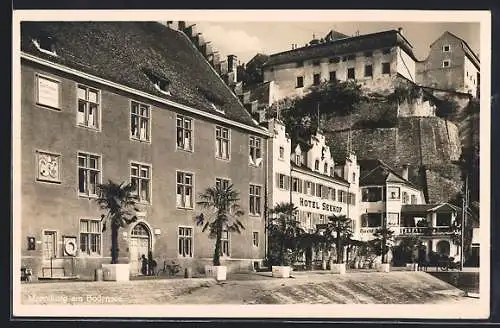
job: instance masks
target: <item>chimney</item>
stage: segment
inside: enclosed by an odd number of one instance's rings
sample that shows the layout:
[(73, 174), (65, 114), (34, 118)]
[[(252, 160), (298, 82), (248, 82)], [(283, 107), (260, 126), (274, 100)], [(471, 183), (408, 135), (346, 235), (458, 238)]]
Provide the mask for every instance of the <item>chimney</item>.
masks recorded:
[(167, 21), (166, 23), (167, 27), (171, 28), (171, 26), (173, 23), (173, 21)]
[(228, 72), (236, 72), (237, 68), (237, 56), (233, 55), (229, 55), (227, 56), (228, 66)]
[(398, 33), (401, 34), (403, 33), (403, 28), (401, 27), (398, 28)]
[(178, 30), (180, 31), (184, 31), (184, 30), (186, 27), (186, 22), (184, 21), (179, 21), (178, 24)]
[(403, 166), (402, 177), (406, 180), (408, 180), (409, 174), (409, 165), (407, 164), (403, 164)]

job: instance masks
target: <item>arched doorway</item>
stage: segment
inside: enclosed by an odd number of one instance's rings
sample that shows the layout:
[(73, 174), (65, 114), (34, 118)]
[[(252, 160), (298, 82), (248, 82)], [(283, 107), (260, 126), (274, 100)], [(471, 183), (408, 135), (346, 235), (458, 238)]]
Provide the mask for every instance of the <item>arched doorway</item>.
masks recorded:
[(447, 256), (447, 258), (450, 254), (450, 244), (448, 241), (442, 240), (437, 243), (436, 248), (437, 253), (442, 256)]
[(147, 259), (148, 253), (151, 249), (151, 237), (150, 232), (148, 228), (144, 223), (140, 222), (141, 223), (136, 224), (131, 231), (129, 242), (129, 253), (130, 257), (129, 261), (130, 265), (130, 274), (135, 275), (141, 274), (141, 267), (142, 263), (141, 258), (143, 254)]

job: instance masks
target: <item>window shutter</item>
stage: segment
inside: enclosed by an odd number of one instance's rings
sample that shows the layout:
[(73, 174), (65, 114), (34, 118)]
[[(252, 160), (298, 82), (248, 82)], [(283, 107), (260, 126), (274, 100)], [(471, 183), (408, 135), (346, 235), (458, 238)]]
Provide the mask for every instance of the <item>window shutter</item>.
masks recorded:
[(285, 189), (288, 190), (290, 189), (290, 178), (289, 176), (285, 176)]
[(301, 179), (297, 179), (298, 191), (300, 193), (302, 193), (302, 181)]

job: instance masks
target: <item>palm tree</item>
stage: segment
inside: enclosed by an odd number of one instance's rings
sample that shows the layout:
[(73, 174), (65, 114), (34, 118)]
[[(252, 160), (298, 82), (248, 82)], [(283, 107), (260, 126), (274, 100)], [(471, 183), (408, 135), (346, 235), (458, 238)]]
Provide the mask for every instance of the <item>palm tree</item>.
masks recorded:
[(272, 240), (278, 247), (278, 261), (280, 265), (287, 265), (288, 260), (285, 256), (285, 251), (288, 249), (295, 249), (298, 244), (298, 237), (305, 233), (304, 229), (300, 227), (300, 222), (296, 219), (295, 214), (297, 210), (293, 203), (288, 203), (282, 202), (275, 205), (275, 207), (269, 210), (271, 215), (267, 227), (268, 233)]
[(376, 255), (382, 255), (382, 263), (387, 263), (387, 254), (394, 241), (394, 233), (391, 229), (386, 227), (382, 227), (377, 229), (373, 234), (375, 238), (374, 241), (375, 245), (375, 249), (380, 253)]
[(343, 254), (344, 252), (344, 247), (348, 244), (351, 239), (352, 233), (352, 224), (351, 219), (343, 215), (337, 216), (333, 215), (328, 218), (329, 222), (327, 223), (326, 234), (327, 236), (331, 236), (336, 235), (333, 239), (336, 245), (337, 263), (344, 263), (344, 258)]
[(220, 257), (222, 253), (222, 235), (224, 231), (241, 233), (241, 229), (245, 229), (243, 225), (238, 218), (244, 214), (238, 203), (239, 201), (239, 192), (234, 189), (232, 184), (226, 185), (219, 184), (214, 187), (208, 187), (204, 192), (199, 195), (200, 201), (196, 202), (205, 209), (214, 211), (210, 215), (202, 213), (196, 216), (195, 220), (198, 226), (203, 226), (202, 231), (204, 232), (208, 229), (210, 238), (215, 238), (215, 247), (213, 257), (213, 266), (220, 266)]
[(101, 215), (101, 222), (103, 222), (102, 232), (106, 231), (107, 223), (111, 226), (111, 264), (116, 264), (118, 259), (119, 252), (118, 245), (118, 230), (122, 227), (129, 225), (137, 220), (136, 211), (139, 211), (136, 207), (136, 199), (133, 193), (136, 188), (132, 183), (127, 183), (123, 182), (118, 184), (110, 180), (107, 183), (98, 185), (98, 197), (96, 201), (99, 205), (101, 209), (106, 211), (107, 213)]

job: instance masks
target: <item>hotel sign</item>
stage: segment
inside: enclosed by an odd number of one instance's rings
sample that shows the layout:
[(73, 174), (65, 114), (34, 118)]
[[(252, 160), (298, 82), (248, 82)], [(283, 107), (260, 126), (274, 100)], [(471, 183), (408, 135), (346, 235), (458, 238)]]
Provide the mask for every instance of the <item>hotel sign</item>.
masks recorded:
[(342, 207), (329, 204), (325, 202), (320, 203), (320, 202), (308, 200), (303, 198), (300, 198), (299, 203), (299, 205), (303, 207), (307, 207), (315, 209), (317, 209), (330, 212), (339, 213), (342, 211)]
[(41, 105), (47, 106), (58, 109), (59, 107), (59, 82), (42, 76), (38, 76), (38, 80), (37, 93), (38, 96), (37, 103)]

